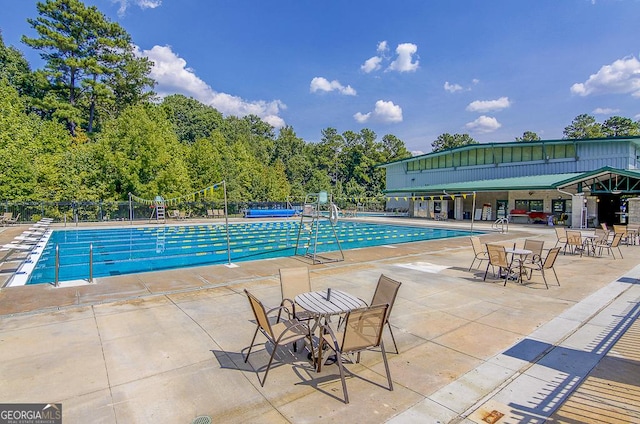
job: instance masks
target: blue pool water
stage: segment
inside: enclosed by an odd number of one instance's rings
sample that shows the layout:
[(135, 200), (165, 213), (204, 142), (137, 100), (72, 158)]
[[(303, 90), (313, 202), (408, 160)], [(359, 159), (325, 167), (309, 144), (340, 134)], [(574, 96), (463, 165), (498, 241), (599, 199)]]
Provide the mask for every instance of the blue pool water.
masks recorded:
[[(54, 231), (31, 275), (27, 284), (51, 283), (55, 278), (55, 245), (59, 248), (60, 262), (59, 281), (89, 279), (89, 246), (93, 245), (93, 278), (215, 264), (226, 264), (228, 260), (226, 227), (222, 224), (205, 225), (144, 227), (80, 230), (58, 230)], [(290, 256), (294, 256), (299, 222), (279, 221), (277, 222), (243, 223), (229, 225), (231, 262)], [(341, 221), (335, 226), (342, 250), (382, 245), (471, 235), (470, 231)], [(316, 253), (339, 250), (328, 221), (320, 224)]]

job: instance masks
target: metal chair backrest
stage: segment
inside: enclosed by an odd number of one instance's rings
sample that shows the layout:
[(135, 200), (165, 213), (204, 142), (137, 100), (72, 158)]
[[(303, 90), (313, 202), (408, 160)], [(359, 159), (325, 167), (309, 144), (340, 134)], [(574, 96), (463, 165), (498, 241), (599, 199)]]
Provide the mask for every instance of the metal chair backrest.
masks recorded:
[(569, 230), (568, 232), (567, 230), (567, 244), (571, 245), (572, 246), (582, 246), (582, 235), (580, 231), (573, 231)]
[(311, 286), (309, 270), (307, 267), (293, 267), (289, 268), (282, 268), (279, 270), (280, 276), (281, 290), (282, 298), (293, 300), (297, 295), (311, 291)]
[(610, 244), (610, 247), (618, 247), (621, 240), (624, 235), (624, 233), (615, 232), (613, 239)]
[(266, 334), (269, 338), (274, 339), (274, 334), (269, 320), (267, 315), (267, 311), (261, 301), (245, 289), (245, 292), (248, 298), (255, 317), (256, 321), (259, 326)]
[(372, 299), (370, 306), (388, 304), (387, 314), (385, 318), (385, 324), (388, 319), (396, 299), (398, 291), (402, 283), (401, 283), (381, 274)]
[(481, 242), (479, 237), (475, 236), (470, 237), (473, 249), (476, 256), (481, 253), (486, 251), (486, 250)]
[(534, 255), (541, 257), (543, 248), (544, 246), (544, 241), (537, 240), (525, 239), (524, 245), (524, 249), (532, 251)]
[(494, 266), (500, 266), (498, 267), (508, 268), (509, 265), (506, 252), (505, 247), (501, 245), (487, 244), (487, 248), (489, 259), (490, 264)]
[(355, 352), (370, 348), (378, 347), (381, 343), (383, 331), (389, 305), (386, 304), (382, 305), (378, 305), (352, 310), (345, 315), (343, 337), (340, 343), (340, 350), (342, 353)]
[(625, 235), (627, 231), (627, 227), (623, 225), (613, 225), (614, 233), (618, 234), (619, 233)]
[(606, 232), (610, 232), (609, 231), (608, 227), (606, 223), (602, 222), (601, 224), (601, 228)]
[(553, 267), (557, 257), (561, 248), (560, 247), (556, 247), (551, 249), (545, 259), (542, 267), (545, 269), (549, 269)]
[(556, 237), (557, 235), (558, 240), (562, 240), (562, 239), (566, 240), (567, 236), (566, 228), (562, 227), (555, 227)]

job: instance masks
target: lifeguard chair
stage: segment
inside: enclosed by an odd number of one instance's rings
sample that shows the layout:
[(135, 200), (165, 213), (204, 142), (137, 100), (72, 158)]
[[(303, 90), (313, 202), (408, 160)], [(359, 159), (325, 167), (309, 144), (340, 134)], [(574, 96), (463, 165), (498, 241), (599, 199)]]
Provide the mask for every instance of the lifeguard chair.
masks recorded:
[[(335, 227), (339, 218), (339, 209), (329, 198), (328, 193), (323, 191), (318, 193), (311, 193), (306, 195), (304, 205), (300, 217), (300, 223), (296, 242), (295, 255), (312, 259), (313, 264), (344, 261), (344, 256)], [(322, 252), (322, 255), (318, 253), (319, 235), (321, 227), (326, 228), (328, 222), (331, 233), (337, 244), (338, 250), (333, 252)]]

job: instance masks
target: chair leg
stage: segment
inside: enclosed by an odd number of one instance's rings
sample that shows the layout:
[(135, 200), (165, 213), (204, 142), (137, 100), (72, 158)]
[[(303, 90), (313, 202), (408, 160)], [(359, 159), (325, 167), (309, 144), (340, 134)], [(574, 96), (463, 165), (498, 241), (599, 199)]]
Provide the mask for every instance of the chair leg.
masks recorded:
[(348, 394), (345, 375), (344, 366), (342, 363), (342, 359), (340, 354), (336, 351), (336, 361), (338, 364), (341, 379), (342, 383), (343, 391), (345, 399), (345, 403), (348, 404), (349, 402)]
[(244, 362), (247, 363), (248, 359), (255, 341), (257, 335), (259, 330), (259, 327), (257, 327), (248, 350), (246, 357)]
[(543, 280), (547, 289), (549, 289), (546, 278), (544, 270), (544, 268), (541, 269), (541, 275), (542, 273)]
[(267, 366), (263, 379), (261, 382), (261, 385), (263, 388), (266, 381), (267, 375), (269, 371), (271, 365), (275, 356), (278, 346), (278, 344), (276, 343), (273, 348), (272, 355), (271, 353), (270, 359)]
[(470, 272), (472, 268), (474, 263), (475, 263), (476, 258), (474, 257), (471, 264), (469, 268), (469, 270)]
[(387, 325), (389, 329), (395, 350), (395, 353), (398, 354), (400, 354), (399, 353), (395, 339), (391, 326), (388, 320), (387, 321)]
[(559, 280), (557, 276), (557, 274), (554, 268), (553, 267), (551, 268), (553, 272), (557, 282), (558, 286), (560, 286), (560, 284)]
[(389, 385), (389, 390), (393, 392), (393, 386), (388, 363), (384, 346), (384, 344), (381, 340), (380, 346), (384, 364)]
[(488, 273), (488, 269), (491, 264), (490, 262), (489, 262), (486, 268), (484, 276), (483, 281), (486, 281), (487, 273)]

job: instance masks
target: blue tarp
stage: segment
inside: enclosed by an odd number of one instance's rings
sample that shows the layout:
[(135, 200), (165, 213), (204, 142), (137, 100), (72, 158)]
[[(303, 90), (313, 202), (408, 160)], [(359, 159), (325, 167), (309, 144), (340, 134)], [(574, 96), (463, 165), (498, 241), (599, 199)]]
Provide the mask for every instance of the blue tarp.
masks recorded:
[(290, 217), (302, 212), (300, 210), (290, 209), (246, 209), (244, 216), (247, 218), (270, 217)]

